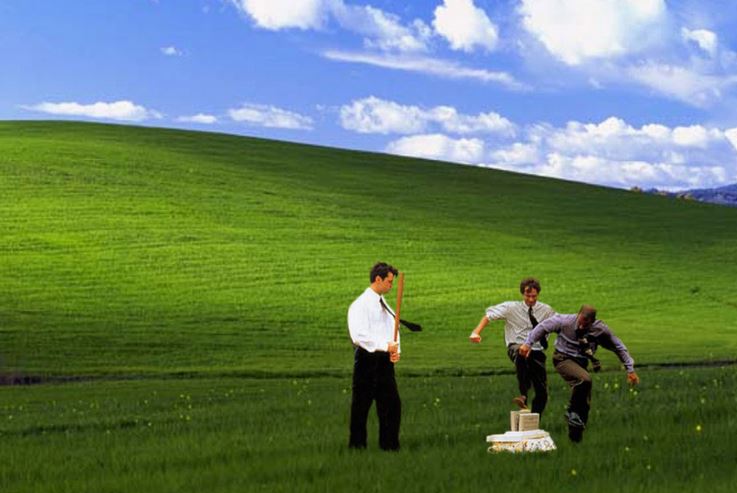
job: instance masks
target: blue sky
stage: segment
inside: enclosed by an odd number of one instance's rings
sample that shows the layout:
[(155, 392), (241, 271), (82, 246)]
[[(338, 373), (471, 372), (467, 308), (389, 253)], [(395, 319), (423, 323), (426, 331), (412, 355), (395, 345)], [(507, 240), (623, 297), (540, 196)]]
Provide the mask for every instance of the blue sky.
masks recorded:
[(410, 2), (334, 0), (45, 0), (3, 0), (0, 4), (0, 119), (75, 119), (206, 130), (437, 159), (626, 188), (636, 186), (677, 190), (737, 183), (737, 9), (733, 0), (685, 1), (647, 0), (420, 0)]

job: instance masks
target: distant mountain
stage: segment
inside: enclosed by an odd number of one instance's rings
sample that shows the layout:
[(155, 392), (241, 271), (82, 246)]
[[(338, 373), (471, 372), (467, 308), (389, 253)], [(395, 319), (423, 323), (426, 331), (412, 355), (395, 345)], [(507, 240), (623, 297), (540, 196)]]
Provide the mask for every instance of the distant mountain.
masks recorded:
[(737, 207), (737, 183), (721, 187), (708, 189), (694, 189), (675, 192), (670, 192), (659, 190), (655, 188), (644, 190), (638, 187), (632, 187), (632, 191), (642, 192), (688, 200), (711, 203), (733, 207)]
[(694, 199), (702, 202), (706, 202), (735, 207), (737, 207), (737, 183), (717, 188), (707, 189), (695, 189), (677, 193), (676, 195), (689, 195)]

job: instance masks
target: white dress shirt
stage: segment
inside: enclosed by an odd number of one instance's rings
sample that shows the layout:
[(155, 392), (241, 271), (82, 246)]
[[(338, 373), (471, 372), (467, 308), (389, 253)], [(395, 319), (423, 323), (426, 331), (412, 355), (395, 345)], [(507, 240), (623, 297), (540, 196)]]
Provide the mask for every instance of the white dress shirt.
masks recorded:
[[(394, 317), (380, 304), (383, 297), (376, 293), (372, 288), (368, 287), (351, 305), (348, 311), (348, 322), (349, 332), (353, 343), (369, 352), (388, 351), (388, 343), (393, 342), (394, 332)], [(385, 299), (384, 304), (389, 306)], [(399, 342), (399, 335), (397, 341)]]
[[(528, 334), (532, 329), (532, 324), (529, 315), (529, 307), (522, 301), (509, 301), (487, 308), (486, 315), (489, 320), (497, 320), (501, 319), (505, 320), (505, 342), (508, 347), (511, 344), (524, 344)], [(533, 307), (533, 314), (536, 320), (540, 323), (557, 313), (548, 305), (537, 301)], [(532, 347), (533, 350), (542, 350), (540, 343), (536, 342)]]

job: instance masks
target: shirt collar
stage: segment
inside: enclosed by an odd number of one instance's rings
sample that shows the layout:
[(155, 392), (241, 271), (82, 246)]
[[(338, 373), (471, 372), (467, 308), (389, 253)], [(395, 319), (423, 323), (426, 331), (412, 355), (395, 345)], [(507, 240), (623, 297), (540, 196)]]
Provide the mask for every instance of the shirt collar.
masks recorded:
[(368, 293), (371, 297), (381, 299), (384, 297), (382, 296), (377, 293), (369, 286), (366, 290), (365, 292)]

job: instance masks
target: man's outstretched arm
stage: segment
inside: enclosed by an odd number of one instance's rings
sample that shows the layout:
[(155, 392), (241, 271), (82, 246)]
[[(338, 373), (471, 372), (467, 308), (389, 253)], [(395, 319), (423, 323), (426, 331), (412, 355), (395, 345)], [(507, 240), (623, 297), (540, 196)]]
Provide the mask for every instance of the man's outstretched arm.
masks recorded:
[(605, 336), (601, 342), (601, 346), (615, 353), (623, 364), (627, 372), (627, 380), (630, 385), (634, 385), (639, 384), (640, 380), (634, 369), (634, 361), (627, 348), (621, 340), (611, 332), (607, 325), (605, 332), (604, 331)]
[(472, 332), (469, 338), (472, 343), (481, 343), (481, 333), (484, 328), (488, 325), (489, 321), (488, 317), (484, 316), (476, 327)]
[(560, 315), (555, 315), (538, 324), (528, 335), (524, 344), (521, 345), (519, 349), (519, 354), (526, 358), (529, 356), (533, 344), (537, 342), (545, 336), (553, 332), (559, 332), (560, 330), (562, 320)]

